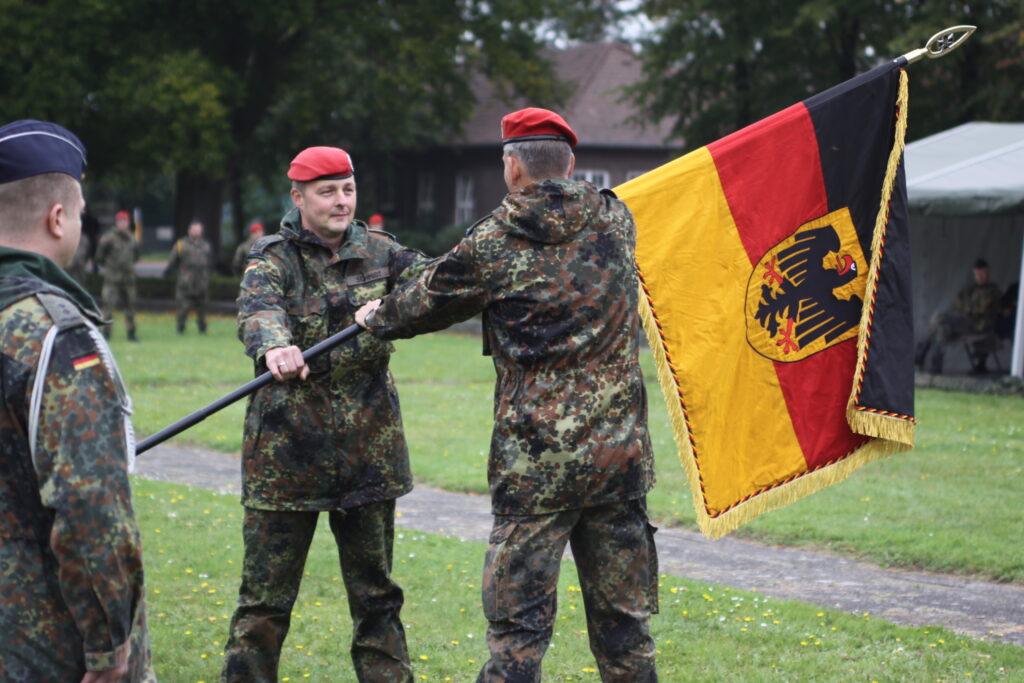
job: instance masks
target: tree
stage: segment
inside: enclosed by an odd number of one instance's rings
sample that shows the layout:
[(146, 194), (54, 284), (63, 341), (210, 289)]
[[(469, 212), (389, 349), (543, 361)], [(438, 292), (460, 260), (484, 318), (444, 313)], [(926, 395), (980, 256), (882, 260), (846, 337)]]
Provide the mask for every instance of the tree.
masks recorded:
[(978, 24), (982, 32), (950, 57), (911, 68), (911, 134), (918, 137), (972, 118), (1019, 119), (1024, 112), (1021, 90), (1021, 3), (1009, 0), (976, 3), (923, 0), (772, 0), (761, 3), (721, 3), (714, 0), (646, 0), (641, 6), (659, 29), (642, 43), (646, 78), (628, 93), (643, 107), (647, 119), (679, 116), (673, 135), (692, 147), (700, 146), (887, 60), (921, 46), (928, 37), (941, 28), (960, 23)]
[(7, 119), (30, 116), (59, 120), (81, 134), (90, 150), (90, 174), (95, 177), (140, 182), (159, 173), (175, 177), (175, 226), (180, 235), (192, 217), (202, 218), (215, 242), (219, 239), (220, 206), (227, 195), (233, 199), (236, 232), (240, 238), (245, 219), (241, 185), (253, 177), (279, 176), (291, 155), (307, 144), (339, 144), (356, 153), (380, 153), (403, 146), (425, 144), (452, 136), (469, 116), (473, 104), (467, 81), (477, 69), (514, 92), (549, 100), (558, 91), (549, 66), (539, 55), (538, 25), (555, 12), (540, 0), (507, 3), (478, 0), (422, 0), (412, 3), (301, 0), (285, 4), (275, 0), (154, 0), (124, 4), (111, 0), (53, 0), (36, 3), (0, 0), (0, 28), (6, 37), (0, 48), (0, 111)]

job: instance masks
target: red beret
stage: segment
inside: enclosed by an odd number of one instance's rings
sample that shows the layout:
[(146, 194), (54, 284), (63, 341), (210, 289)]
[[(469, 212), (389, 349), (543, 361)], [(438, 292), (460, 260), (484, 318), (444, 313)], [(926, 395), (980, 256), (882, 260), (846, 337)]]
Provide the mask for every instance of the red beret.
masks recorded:
[(347, 178), (353, 175), (354, 169), (350, 156), (345, 150), (334, 147), (319, 146), (308, 148), (299, 153), (291, 162), (287, 177), (292, 180), (302, 182), (324, 179), (340, 179)]
[(248, 229), (250, 233), (258, 231), (262, 231), (265, 227), (259, 222), (253, 222)]
[(531, 107), (508, 114), (502, 119), (502, 143), (536, 140), (563, 140), (573, 147), (577, 146), (578, 138), (566, 121), (559, 115), (546, 109)]
[(368, 221), (370, 224), (375, 223), (383, 222), (383, 217), (380, 213), (375, 213), (369, 217)]
[(130, 218), (130, 214), (126, 211), (123, 210), (119, 211), (115, 214), (115, 219), (117, 219), (126, 218), (126, 219)]

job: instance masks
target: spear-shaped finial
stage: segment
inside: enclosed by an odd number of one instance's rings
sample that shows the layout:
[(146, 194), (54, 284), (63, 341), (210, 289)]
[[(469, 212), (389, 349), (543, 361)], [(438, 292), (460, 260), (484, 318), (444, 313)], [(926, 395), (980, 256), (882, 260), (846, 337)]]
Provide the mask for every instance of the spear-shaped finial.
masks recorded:
[(962, 45), (973, 33), (977, 27), (972, 25), (959, 25), (944, 29), (931, 36), (924, 47), (911, 51), (899, 57), (896, 61), (902, 61), (906, 64), (914, 63), (926, 56), (931, 59), (939, 58), (951, 52)]

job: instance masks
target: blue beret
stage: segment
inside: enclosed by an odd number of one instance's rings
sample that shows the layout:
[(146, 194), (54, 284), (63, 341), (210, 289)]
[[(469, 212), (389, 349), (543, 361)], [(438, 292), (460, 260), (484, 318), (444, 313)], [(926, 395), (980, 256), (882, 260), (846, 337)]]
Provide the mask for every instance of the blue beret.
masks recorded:
[(48, 122), (32, 120), (19, 120), (0, 127), (0, 183), (6, 183), (45, 173), (64, 173), (80, 181), (86, 164), (86, 150), (79, 138), (62, 126)]

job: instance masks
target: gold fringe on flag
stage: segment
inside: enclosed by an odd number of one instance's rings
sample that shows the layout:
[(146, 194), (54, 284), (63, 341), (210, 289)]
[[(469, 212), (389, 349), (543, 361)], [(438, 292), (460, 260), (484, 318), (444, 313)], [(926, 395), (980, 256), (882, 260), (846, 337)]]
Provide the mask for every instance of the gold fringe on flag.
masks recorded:
[(915, 421), (911, 417), (882, 412), (859, 405), (859, 399), (867, 358), (870, 348), (871, 329), (879, 276), (882, 264), (889, 214), (889, 207), (897, 173), (903, 155), (908, 118), (908, 103), (909, 97), (908, 78), (906, 70), (901, 70), (896, 106), (897, 110), (896, 130), (886, 169), (879, 208), (872, 236), (871, 259), (866, 288), (866, 294), (858, 334), (857, 349), (857, 362), (853, 385), (847, 407), (847, 419), (854, 432), (898, 443), (890, 452), (911, 449), (914, 444)]

